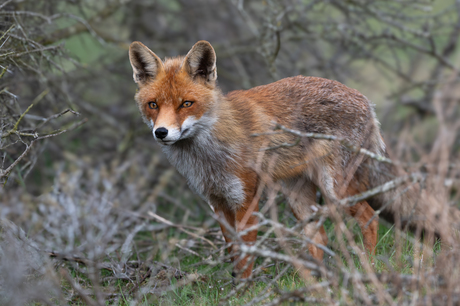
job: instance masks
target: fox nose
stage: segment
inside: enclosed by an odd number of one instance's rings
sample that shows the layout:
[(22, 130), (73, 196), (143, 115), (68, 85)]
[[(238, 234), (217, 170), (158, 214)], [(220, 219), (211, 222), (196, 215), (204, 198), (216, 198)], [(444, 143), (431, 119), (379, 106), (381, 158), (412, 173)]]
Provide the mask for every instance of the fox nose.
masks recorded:
[(160, 139), (164, 139), (167, 135), (168, 134), (168, 130), (166, 128), (162, 127), (155, 129), (155, 136)]

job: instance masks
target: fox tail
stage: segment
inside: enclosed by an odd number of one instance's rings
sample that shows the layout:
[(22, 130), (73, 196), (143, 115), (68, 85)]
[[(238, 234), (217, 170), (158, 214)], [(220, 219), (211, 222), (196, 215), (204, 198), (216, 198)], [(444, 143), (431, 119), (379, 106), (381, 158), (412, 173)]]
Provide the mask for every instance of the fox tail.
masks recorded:
[(380, 162), (376, 160), (369, 161), (369, 179), (371, 187), (376, 187), (385, 185), (389, 190), (378, 194), (367, 200), (369, 204), (378, 214), (381, 218), (393, 224), (402, 229), (408, 229), (416, 233), (430, 234), (439, 237), (444, 241), (449, 242), (454, 236), (454, 231), (457, 232), (460, 227), (460, 210), (450, 205), (447, 190), (443, 182), (440, 187), (439, 182), (432, 181), (424, 178), (421, 174), (413, 175), (409, 175), (403, 170), (394, 164)]

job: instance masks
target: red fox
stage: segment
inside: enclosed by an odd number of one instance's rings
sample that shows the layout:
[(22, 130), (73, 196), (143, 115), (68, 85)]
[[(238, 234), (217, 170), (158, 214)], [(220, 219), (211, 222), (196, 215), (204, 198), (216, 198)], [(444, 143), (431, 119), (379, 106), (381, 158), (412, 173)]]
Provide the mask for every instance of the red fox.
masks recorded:
[[(373, 106), (363, 94), (336, 81), (315, 77), (296, 76), (247, 90), (234, 91), (224, 95), (217, 85), (216, 53), (208, 41), (198, 41), (186, 56), (162, 60), (142, 43), (133, 41), (129, 50), (129, 56), (133, 71), (133, 77), (139, 88), (135, 97), (145, 122), (152, 130), (154, 137), (169, 160), (188, 181), (189, 186), (205, 199), (219, 216), (238, 233), (258, 223), (257, 218), (252, 213), (258, 211), (259, 193), (257, 189), (261, 180), (261, 171), (290, 191), (289, 204), (297, 220), (306, 220), (316, 208), (316, 190), (320, 190), (326, 201), (330, 203), (360, 193), (389, 181), (398, 173), (392, 164), (380, 163), (367, 156), (351, 151), (341, 144), (333, 141), (298, 137), (290, 133), (266, 133), (273, 130), (273, 122), (298, 131), (334, 135), (346, 140), (353, 145), (383, 156), (388, 156), (379, 129)], [(420, 217), (424, 212), (415, 205), (420, 188), (416, 184), (401, 198), (394, 190), (344, 209), (356, 218), (363, 235), (364, 246), (370, 254), (374, 254), (377, 241), (378, 220), (373, 211), (386, 206), (381, 216), (390, 220), (397, 216), (401, 222), (410, 224), (411, 216)], [(308, 250), (314, 258), (321, 260), (324, 252), (315, 245), (326, 245), (327, 239), (324, 228), (316, 229), (316, 223), (310, 223), (305, 228), (305, 234), (311, 236), (314, 244), (309, 244)], [(234, 245), (230, 250), (236, 263), (234, 272), (244, 279), (251, 275), (253, 263), (238, 255), (238, 251)], [(253, 230), (241, 237), (249, 245), (256, 240), (257, 231)], [(256, 164), (263, 148), (276, 146), (280, 148), (265, 151), (260, 163), (260, 171), (256, 171)], [(221, 224), (222, 233), (228, 243), (232, 240), (227, 227)], [(297, 142), (297, 145), (288, 147), (281, 144)], [(265, 135), (254, 138), (254, 134)]]

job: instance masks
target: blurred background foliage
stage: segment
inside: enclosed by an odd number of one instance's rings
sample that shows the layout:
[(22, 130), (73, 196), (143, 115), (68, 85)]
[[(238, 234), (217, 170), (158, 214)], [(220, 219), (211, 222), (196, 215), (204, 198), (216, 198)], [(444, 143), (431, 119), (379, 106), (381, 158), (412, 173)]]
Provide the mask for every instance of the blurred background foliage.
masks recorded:
[(218, 55), (219, 84), (224, 92), (265, 84), (284, 77), (301, 74), (335, 79), (361, 91), (376, 104), (388, 141), (405, 125), (416, 126), (421, 122), (431, 128), (430, 119), (436, 114), (432, 103), (436, 89), (456, 70), (456, 51), (460, 27), (457, 2), (453, 1), (220, 1), (205, 0), (189, 1), (91, 0), (52, 1), (7, 1), (1, 4), (2, 54), (0, 59), (2, 68), (2, 149), (2, 163), (4, 170), (20, 155), (30, 139), (9, 132), (20, 115), (35, 101), (33, 108), (22, 119), (18, 128), (30, 132), (44, 119), (67, 109), (80, 113), (79, 117), (68, 114), (48, 123), (48, 131), (85, 118), (87, 122), (76, 131), (34, 144), (34, 149), (9, 173), (7, 186), (26, 185), (29, 192), (39, 194), (53, 182), (53, 167), (58, 161), (87, 158), (90, 164), (106, 163), (112, 159), (157, 154), (158, 148), (149, 137), (149, 131), (140, 123), (133, 97), (136, 87), (131, 78), (131, 70), (127, 56), (128, 44), (134, 40), (142, 41), (162, 58), (185, 54), (196, 41), (204, 39), (212, 43)]
[[(148, 129), (142, 122), (133, 98), (136, 88), (128, 58), (128, 45), (135, 40), (141, 41), (162, 58), (186, 54), (195, 42), (203, 39), (211, 42), (217, 53), (218, 82), (224, 92), (266, 84), (281, 78), (300, 74), (334, 79), (359, 90), (375, 103), (387, 144), (397, 158), (417, 162), (432, 149), (440, 124), (450, 130), (449, 159), (458, 157), (459, 138), (458, 133), (458, 44), (460, 32), (460, 2), (452, 0), (345, 0), (259, 0), (255, 1), (233, 0), (0, 0), (0, 145), (0, 218), (14, 222), (38, 243), (38, 249), (61, 249), (93, 259), (117, 251), (129, 253), (130, 234), (150, 228), (143, 218), (148, 211), (160, 211), (175, 220), (205, 227), (216, 226), (203, 212), (207, 211), (203, 202), (186, 187), (184, 180), (169, 165)], [(117, 223), (117, 228), (88, 229), (95, 223)], [(438, 96), (440, 89), (449, 85), (451, 95)], [(91, 253), (103, 236), (102, 252)], [(93, 223), (84, 218), (101, 209)], [(86, 235), (87, 245), (74, 237), (78, 233)], [(166, 250), (157, 236), (156, 250)]]

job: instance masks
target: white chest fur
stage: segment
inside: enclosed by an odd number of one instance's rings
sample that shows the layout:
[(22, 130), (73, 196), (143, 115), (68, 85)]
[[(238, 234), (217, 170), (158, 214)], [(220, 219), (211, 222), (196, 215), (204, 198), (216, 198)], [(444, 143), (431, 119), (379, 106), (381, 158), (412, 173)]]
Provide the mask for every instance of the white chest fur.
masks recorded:
[(189, 186), (193, 189), (212, 205), (215, 205), (213, 199), (223, 199), (230, 208), (234, 208), (243, 203), (245, 196), (242, 181), (235, 175), (228, 172), (228, 166), (235, 162), (235, 153), (221, 144), (210, 135), (210, 133), (203, 132), (191, 139), (186, 139), (178, 142), (170, 146), (162, 146), (163, 152), (167, 155), (168, 159), (176, 168), (188, 181)]

